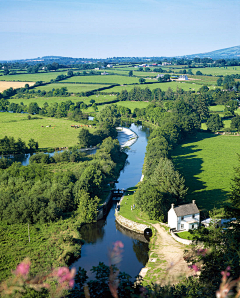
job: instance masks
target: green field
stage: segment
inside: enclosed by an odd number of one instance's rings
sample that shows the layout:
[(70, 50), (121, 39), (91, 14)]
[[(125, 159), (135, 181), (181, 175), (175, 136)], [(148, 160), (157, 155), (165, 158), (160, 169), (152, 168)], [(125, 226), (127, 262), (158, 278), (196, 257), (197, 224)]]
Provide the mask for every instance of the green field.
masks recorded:
[(149, 102), (145, 102), (141, 101), (140, 102), (136, 101), (119, 101), (121, 102), (116, 102), (117, 106), (123, 106), (128, 108), (133, 112), (135, 108), (141, 108), (139, 109), (146, 108), (149, 104)]
[(220, 207), (227, 199), (231, 186), (231, 180), (234, 175), (234, 169), (238, 164), (238, 158), (237, 154), (240, 154), (240, 138), (236, 136), (223, 136), (210, 133), (199, 133), (196, 137), (185, 142), (172, 151), (172, 155), (175, 166), (183, 175), (186, 181), (186, 186), (189, 188), (187, 198), (189, 200), (195, 199), (198, 206), (202, 209), (210, 210), (216, 207)]
[[(147, 87), (151, 90), (158, 88), (159, 88), (163, 91), (165, 91), (169, 88), (175, 90), (178, 88), (176, 87), (181, 88), (185, 91), (190, 91), (188, 90), (197, 91), (204, 85), (195, 84), (191, 82), (177, 82), (173, 81), (175, 82), (160, 83), (148, 84), (140, 84), (135, 86), (140, 87), (143, 89)], [(132, 85), (128, 86), (117, 86), (110, 89), (104, 90), (104, 92), (112, 93), (113, 92), (117, 93), (118, 91), (119, 93), (123, 90), (127, 90), (128, 92), (135, 87), (133, 86), (135, 85)], [(215, 89), (215, 87), (210, 86), (209, 89)]]
[(69, 93), (70, 92), (75, 93), (86, 92), (101, 88), (108, 87), (109, 85), (91, 84), (73, 84), (65, 83), (64, 81), (60, 83), (55, 83), (46, 85), (44, 86), (40, 86), (33, 89), (36, 90), (40, 90), (51, 91), (52, 89), (63, 88), (61, 87), (66, 87)]
[[(76, 145), (78, 141), (77, 137), (81, 128), (77, 129), (71, 128), (71, 125), (78, 124), (77, 122), (68, 120), (61, 118), (61, 119), (46, 117), (37, 116), (38, 119), (27, 120), (27, 114), (15, 114), (6, 112), (0, 114), (0, 138), (7, 136), (9, 137), (20, 138), (28, 144), (29, 139), (33, 138), (34, 140), (39, 142), (39, 148), (49, 148), (66, 147), (70, 147)], [(92, 132), (94, 128), (88, 128)], [(45, 127), (50, 125), (52, 127)]]
[(193, 68), (192, 71), (195, 75), (197, 71), (201, 71), (204, 74), (208, 75), (210, 74), (216, 76), (222, 75), (224, 76), (234, 74), (240, 74), (240, 66), (229, 66), (225, 68), (223, 67), (216, 67), (198, 68)]
[(54, 72), (44, 73), (28, 74), (24, 74), (10, 75), (0, 76), (0, 81), (19, 81), (34, 82), (38, 81), (49, 82), (53, 79), (53, 80), (58, 76), (62, 74), (66, 75), (68, 73), (65, 71), (63, 72)]
[(97, 83), (102, 84), (100, 83), (113, 84), (128, 84), (139, 83), (139, 79), (134, 77), (123, 76), (119, 75), (114, 75), (108, 74), (110, 75), (103, 75), (83, 76), (75, 76), (67, 79), (63, 82), (73, 82), (92, 83)]
[(75, 103), (76, 102), (82, 101), (89, 106), (91, 98), (92, 99), (94, 99), (96, 103), (103, 103), (116, 100), (116, 95), (105, 95), (99, 94), (101, 95), (94, 95), (87, 97), (72, 96), (62, 97), (36, 97), (28, 99), (22, 98), (13, 98), (9, 99), (10, 103), (13, 102), (19, 105), (22, 101), (24, 105), (28, 105), (32, 102), (36, 102), (39, 106), (39, 107), (43, 107), (43, 105), (46, 101), (49, 105), (56, 102), (59, 103), (64, 102), (70, 100)]

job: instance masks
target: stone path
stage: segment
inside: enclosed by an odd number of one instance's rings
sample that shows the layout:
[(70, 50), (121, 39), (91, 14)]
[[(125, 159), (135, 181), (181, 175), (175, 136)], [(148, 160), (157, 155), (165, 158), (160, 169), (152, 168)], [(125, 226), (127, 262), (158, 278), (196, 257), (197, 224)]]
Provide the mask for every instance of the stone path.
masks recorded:
[(191, 275), (192, 271), (188, 267), (187, 263), (184, 261), (183, 256), (184, 250), (188, 247), (180, 243), (176, 242), (166, 230), (158, 224), (153, 224), (153, 225), (157, 231), (157, 239), (153, 249), (150, 256), (148, 264), (146, 266), (148, 269), (144, 279), (159, 284), (163, 285), (168, 284), (174, 284), (178, 283), (181, 278)]

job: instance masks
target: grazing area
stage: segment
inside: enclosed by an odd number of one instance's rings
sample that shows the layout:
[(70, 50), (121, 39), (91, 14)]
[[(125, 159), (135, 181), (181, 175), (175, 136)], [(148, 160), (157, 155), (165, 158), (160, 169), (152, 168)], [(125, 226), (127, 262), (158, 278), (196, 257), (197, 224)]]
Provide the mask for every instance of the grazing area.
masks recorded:
[(29, 86), (33, 86), (34, 84), (34, 82), (18, 82), (4, 81), (0, 81), (0, 92), (4, 92), (3, 91), (12, 87), (14, 89), (20, 88), (26, 86), (24, 85), (29, 84)]
[(138, 78), (125, 76), (117, 75), (112, 75), (108, 74), (110, 75), (103, 75), (85, 76), (78, 76), (69, 78), (64, 81), (67, 82), (73, 82), (92, 83), (97, 83), (102, 84), (100, 83), (111, 84), (130, 84), (137, 83), (139, 82)]
[(172, 153), (173, 160), (176, 167), (184, 177), (186, 181), (186, 185), (189, 189), (186, 198), (190, 202), (193, 198), (201, 209), (210, 210), (215, 207), (219, 208), (222, 204), (226, 202), (231, 186), (231, 180), (233, 177), (233, 168), (237, 165), (238, 159), (237, 154), (240, 154), (240, 138), (236, 136), (228, 136), (216, 135), (212, 133), (198, 133), (195, 138), (190, 139), (186, 141), (181, 145), (177, 146)]
[(41, 87), (34, 88), (34, 90), (41, 90), (50, 91), (54, 89), (65, 87), (68, 89), (68, 92), (75, 93), (87, 92), (90, 91), (110, 86), (110, 85), (91, 84), (70, 84), (63, 82), (65, 83), (50, 84), (43, 86), (39, 86)]
[(8, 75), (0, 76), (0, 81), (15, 81), (34, 82), (41, 81), (45, 82), (49, 82), (52, 80), (56, 79), (56, 77), (62, 74), (66, 75), (64, 74), (68, 73), (65, 71), (63, 72), (54, 72), (42, 73), (28, 74), (24, 74)]
[[(6, 113), (0, 113), (0, 138), (4, 138), (7, 134), (8, 137), (21, 138), (23, 141), (28, 142), (28, 140), (32, 138), (39, 143), (39, 148), (46, 148), (69, 147), (77, 145), (77, 137), (81, 128), (77, 129), (72, 128), (71, 125), (78, 125), (79, 122), (72, 121), (64, 119), (60, 119), (48, 117), (32, 116), (32, 120), (28, 120), (28, 114)], [(94, 129), (89, 128), (90, 132)]]

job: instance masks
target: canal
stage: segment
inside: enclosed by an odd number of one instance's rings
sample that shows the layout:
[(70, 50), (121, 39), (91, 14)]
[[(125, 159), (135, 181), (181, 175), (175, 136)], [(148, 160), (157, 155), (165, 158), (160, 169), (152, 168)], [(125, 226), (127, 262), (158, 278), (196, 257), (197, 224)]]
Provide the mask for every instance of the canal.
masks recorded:
[[(81, 267), (87, 270), (87, 276), (92, 277), (90, 269), (94, 266), (98, 266), (99, 262), (103, 262), (107, 265), (110, 265), (109, 262), (108, 252), (114, 241), (122, 241), (124, 248), (122, 260), (119, 266), (120, 271), (126, 272), (134, 278), (141, 270), (145, 265), (148, 260), (148, 243), (144, 236), (135, 233), (124, 229), (115, 222), (115, 212), (116, 202), (113, 202), (110, 210), (106, 218), (95, 223), (83, 226), (80, 231), (81, 236), (85, 243), (82, 247), (81, 252), (81, 257), (70, 266), (77, 269)], [(138, 135), (138, 141), (132, 145), (128, 152), (128, 157), (127, 162), (124, 168), (121, 172), (116, 187), (120, 189), (124, 188), (125, 189), (136, 185), (140, 180), (142, 174), (142, 170), (149, 132), (147, 128), (133, 124), (131, 124), (130, 129)], [(121, 145), (126, 141), (126, 135), (122, 134), (119, 134), (119, 141)]]

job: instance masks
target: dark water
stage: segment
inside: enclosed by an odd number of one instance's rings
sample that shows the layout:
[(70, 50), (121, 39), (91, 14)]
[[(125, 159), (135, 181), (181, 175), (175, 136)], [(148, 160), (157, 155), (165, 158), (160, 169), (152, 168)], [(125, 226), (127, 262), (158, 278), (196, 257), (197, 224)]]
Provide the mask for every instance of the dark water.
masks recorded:
[[(120, 270), (125, 272), (134, 277), (139, 274), (140, 270), (144, 267), (148, 259), (148, 243), (144, 236), (137, 234), (122, 228), (122, 227), (115, 223), (115, 210), (116, 202), (113, 202), (112, 206), (106, 219), (93, 224), (84, 226), (80, 231), (80, 233), (85, 242), (81, 251), (81, 258), (70, 266), (77, 268), (80, 266), (87, 270), (87, 275), (91, 277), (90, 270), (93, 266), (97, 266), (101, 261), (110, 266), (109, 262), (108, 251), (111, 247), (113, 242), (120, 240), (124, 245), (124, 250), (122, 260), (119, 267)], [(131, 148), (128, 152), (128, 163), (122, 171), (118, 180), (119, 182), (115, 187), (127, 189), (126, 188), (134, 186), (138, 183), (141, 177), (143, 163), (146, 149), (148, 133), (148, 129), (132, 124), (130, 128), (139, 136), (137, 142), (131, 146)], [(129, 138), (120, 134), (119, 139), (120, 145)]]

